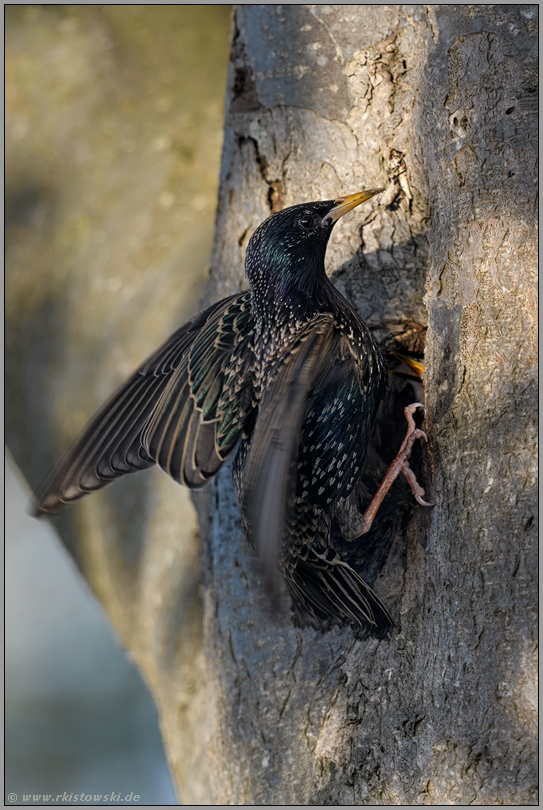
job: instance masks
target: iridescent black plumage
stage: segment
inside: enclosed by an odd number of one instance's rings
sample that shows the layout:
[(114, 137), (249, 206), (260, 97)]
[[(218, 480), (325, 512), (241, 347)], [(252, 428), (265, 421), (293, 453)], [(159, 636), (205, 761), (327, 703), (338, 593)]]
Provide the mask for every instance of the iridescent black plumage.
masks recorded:
[(217, 303), (176, 332), (127, 382), (99, 412), (79, 440), (55, 468), (39, 494), (37, 513), (49, 513), (120, 476), (157, 464), (179, 482), (193, 488), (201, 487), (213, 476), (241, 437), (235, 468), (244, 524), (260, 559), (267, 561), (270, 582), (279, 564), (292, 597), (297, 622), (323, 630), (335, 624), (350, 624), (358, 635), (369, 631), (381, 636), (392, 624), (385, 607), (354, 570), (339, 558), (329, 541), (332, 517), (347, 526), (354, 493), (368, 444), (371, 426), (386, 385), (387, 370), (379, 348), (361, 318), (330, 282), (324, 270), (325, 251), (333, 225), (343, 213), (373, 195), (374, 191), (336, 200), (298, 205), (273, 215), (256, 230), (247, 247), (246, 267), (252, 290)]

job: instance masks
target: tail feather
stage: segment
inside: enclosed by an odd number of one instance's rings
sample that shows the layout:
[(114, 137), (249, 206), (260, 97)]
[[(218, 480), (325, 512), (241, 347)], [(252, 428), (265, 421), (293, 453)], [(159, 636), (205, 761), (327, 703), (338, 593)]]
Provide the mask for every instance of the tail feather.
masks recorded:
[(387, 635), (394, 623), (385, 606), (374, 592), (347, 563), (343, 562), (332, 548), (328, 548), (324, 553), (318, 553), (308, 549), (308, 554), (291, 560), (291, 564), (284, 567), (286, 583), (292, 597), (296, 623), (300, 626), (310, 626), (323, 632), (334, 625), (342, 626), (349, 623), (356, 636), (360, 638), (371, 635), (381, 638)]

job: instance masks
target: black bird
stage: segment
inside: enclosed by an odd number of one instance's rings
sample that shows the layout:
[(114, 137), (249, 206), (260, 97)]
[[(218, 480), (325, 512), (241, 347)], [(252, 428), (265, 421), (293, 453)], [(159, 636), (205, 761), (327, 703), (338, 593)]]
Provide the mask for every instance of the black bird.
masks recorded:
[[(357, 635), (385, 635), (392, 623), (386, 607), (354, 570), (339, 558), (330, 541), (331, 521), (337, 520), (347, 540), (366, 532), (378, 505), (375, 497), (364, 516), (357, 511), (355, 490), (369, 441), (372, 424), (387, 383), (387, 367), (375, 338), (356, 312), (325, 275), (324, 258), (330, 234), (339, 217), (383, 190), (375, 189), (332, 200), (297, 205), (273, 214), (257, 228), (247, 247), (246, 270), (251, 290), (219, 301), (181, 327), (133, 375), (102, 408), (48, 477), (37, 496), (36, 515), (48, 514), (121, 476), (158, 465), (178, 482), (197, 490), (213, 477), (239, 441), (235, 472), (244, 526), (265, 568), (265, 583), (273, 596), (275, 572), (281, 570), (292, 598), (296, 623), (325, 631), (333, 625), (351, 625)], [(397, 460), (397, 472), (406, 471), (410, 445)], [(412, 424), (404, 445), (423, 435)], [(377, 500), (381, 501), (391, 481), (384, 488)]]

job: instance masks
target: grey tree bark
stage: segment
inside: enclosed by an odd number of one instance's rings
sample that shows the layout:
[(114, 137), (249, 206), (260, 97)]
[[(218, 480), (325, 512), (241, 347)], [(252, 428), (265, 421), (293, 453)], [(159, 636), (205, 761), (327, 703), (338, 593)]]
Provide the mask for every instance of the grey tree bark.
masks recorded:
[[(366, 187), (386, 186), (380, 202), (353, 214), (336, 229), (327, 255), (333, 278), (387, 348), (425, 349), (426, 447), (418, 473), (437, 504), (431, 511), (414, 506), (404, 487), (395, 485), (377, 528), (350, 553), (392, 612), (397, 626), (390, 640), (353, 641), (350, 629), (323, 634), (297, 629), (270, 614), (241, 529), (230, 471), (226, 468), (197, 500), (202, 540), (202, 604), (194, 558), (176, 542), (175, 511), (160, 510), (135, 479), (89, 499), (60, 522), (58, 528), (144, 673), (159, 707), (165, 741), (183, 802), (198, 804), (430, 804), (536, 804), (535, 692), (535, 341), (536, 5), (238, 5), (234, 10), (218, 215), (207, 300), (212, 301), (245, 287), (242, 256), (253, 229), (272, 211), (303, 200), (326, 199)], [(376, 451), (392, 455), (403, 431), (401, 409), (410, 391), (395, 382), (376, 427)], [(102, 529), (90, 529), (90, 510)]]
[[(535, 6), (316, 6), (241, 6), (236, 9), (216, 242), (209, 296), (217, 297), (242, 286), (242, 253), (249, 233), (275, 207), (380, 185), (388, 187), (380, 204), (352, 218), (336, 233), (328, 256), (337, 282), (385, 343), (387, 334), (409, 346), (429, 322), (425, 377), (429, 442), (425, 474), (437, 504), (430, 514), (399, 504), (374, 544), (387, 547), (375, 586), (395, 612), (397, 631), (389, 642), (353, 642), (349, 632), (318, 634), (273, 625), (250, 575), (250, 556), (240, 532), (227, 472), (211, 488), (204, 564), (206, 652), (213, 702), (216, 793), (231, 804), (528, 804), (534, 802), (534, 508), (534, 424), (535, 116)], [(379, 426), (385, 431), (391, 408)]]

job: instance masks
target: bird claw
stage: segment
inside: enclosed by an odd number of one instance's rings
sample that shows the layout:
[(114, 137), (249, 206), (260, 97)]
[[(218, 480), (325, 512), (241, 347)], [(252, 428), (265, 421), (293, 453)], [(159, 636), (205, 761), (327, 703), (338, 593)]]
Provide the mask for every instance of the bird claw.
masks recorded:
[(427, 440), (426, 434), (419, 428), (417, 428), (413, 415), (418, 408), (424, 409), (424, 405), (418, 401), (409, 405), (404, 408), (404, 414), (408, 423), (408, 429), (404, 441), (401, 446), (399, 453), (403, 452), (405, 444), (413, 437), (410, 443), (411, 448), (416, 438), (423, 438)]
[[(419, 484), (413, 471), (410, 467), (407, 461), (404, 461), (402, 468), (403, 473), (410, 486), (412, 492), (415, 499), (421, 506), (428, 507), (434, 506), (434, 503), (425, 501), (422, 496), (425, 494), (425, 490)], [(426, 440), (426, 435), (421, 431), (424, 437)]]
[(422, 430), (416, 426), (413, 415), (418, 408), (425, 408), (421, 402), (416, 402), (404, 407), (404, 413), (409, 426), (405, 437), (398, 454), (393, 464), (401, 459), (401, 469), (409, 484), (416, 501), (422, 506), (429, 507), (436, 504), (423, 500), (423, 496), (425, 491), (418, 483), (415, 474), (409, 466), (408, 462), (414, 443), (417, 439), (422, 439), (427, 442), (427, 434)]
[(408, 463), (414, 443), (418, 439), (428, 440), (425, 432), (416, 426), (413, 415), (418, 408), (424, 408), (423, 404), (417, 401), (405, 407), (404, 412), (408, 425), (407, 431), (398, 453), (386, 473), (380, 486), (364, 514), (364, 533), (368, 532), (383, 500), (395, 479), (402, 472), (406, 478), (416, 500), (421, 506), (428, 507), (433, 506), (433, 503), (425, 501), (422, 497), (425, 493), (424, 489), (419, 485), (415, 475)]

